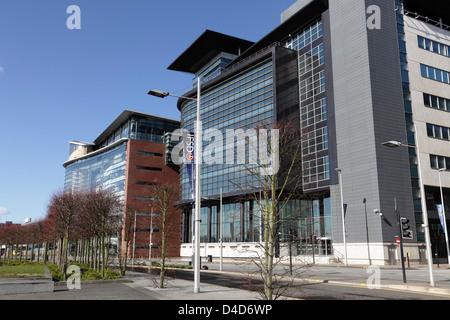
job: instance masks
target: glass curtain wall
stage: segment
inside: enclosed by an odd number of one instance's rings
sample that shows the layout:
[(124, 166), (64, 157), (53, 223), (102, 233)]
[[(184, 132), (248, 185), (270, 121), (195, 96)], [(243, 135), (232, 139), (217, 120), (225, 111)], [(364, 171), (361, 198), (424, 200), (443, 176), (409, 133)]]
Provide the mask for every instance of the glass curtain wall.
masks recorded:
[(329, 167), (328, 144), (327, 107), (325, 95), (325, 81), (323, 36), (322, 21), (318, 20), (292, 37), (285, 43), (285, 47), (298, 51), (299, 71), (300, 107), (301, 126), (303, 134), (302, 139), (303, 173), (303, 185), (305, 191), (312, 190), (324, 185), (330, 178)]
[(122, 138), (128, 138), (133, 140), (137, 140), (161, 143), (164, 143), (164, 135), (172, 132), (180, 128), (177, 124), (159, 119), (155, 119), (151, 117), (146, 117), (132, 116), (121, 124), (115, 132), (108, 137), (102, 142), (99, 145), (103, 147), (107, 146), (117, 141)]
[[(303, 248), (303, 250), (297, 250), (302, 254), (306, 254), (306, 247), (310, 248), (312, 244), (318, 245), (330, 240), (332, 236), (331, 223), (331, 209), (330, 198), (326, 197), (318, 200), (290, 200), (284, 205), (280, 215), (279, 241), (283, 242), (294, 241), (299, 248)], [(223, 235), (222, 239), (224, 243), (237, 242), (258, 242), (262, 241), (263, 222), (261, 219), (259, 202), (255, 201), (243, 201), (239, 203), (223, 204), (222, 226), (223, 230)], [(201, 242), (213, 243), (220, 241), (220, 210), (219, 205), (214, 204), (201, 209), (201, 227), (200, 234)], [(188, 243), (192, 243), (192, 210), (185, 210), (185, 234), (183, 242)]]
[[(404, 7), (403, 0), (395, 0), (396, 10), (397, 29), (399, 49), (399, 55), (401, 66), (402, 85), (403, 91), (403, 97), (406, 123), (407, 139), (408, 145), (415, 146), (416, 142), (412, 109), (412, 102), (410, 87), (408, 65), (408, 59), (406, 45), (404, 26)], [(412, 189), (416, 226), (417, 238), (418, 242), (424, 242), (425, 240), (424, 236), (422, 206), (420, 196), (420, 185), (418, 169), (418, 164), (416, 148), (408, 147)]]
[(125, 178), (126, 158), (126, 149), (127, 143), (125, 142), (112, 149), (91, 157), (79, 160), (71, 164), (66, 167), (64, 189), (73, 191), (94, 190), (100, 188), (103, 190), (111, 191), (115, 193), (123, 199)]
[[(245, 166), (237, 164), (231, 164), (230, 159), (226, 159), (226, 130), (257, 128), (262, 123), (273, 123), (273, 86), (272, 61), (267, 61), (248, 70), (213, 89), (203, 92), (201, 96), (201, 113), (202, 129), (204, 133), (210, 129), (218, 129), (222, 134), (224, 140), (220, 141), (224, 147), (222, 164), (202, 164), (201, 175), (202, 196), (218, 195), (222, 187), (223, 193), (238, 191), (245, 186), (256, 187), (257, 179), (251, 176)], [(181, 127), (190, 132), (194, 132), (194, 122), (196, 118), (196, 101), (188, 101), (182, 107), (182, 123)], [(182, 199), (190, 199), (190, 188), (186, 166), (181, 166), (181, 177)], [(212, 142), (203, 141), (203, 151)]]

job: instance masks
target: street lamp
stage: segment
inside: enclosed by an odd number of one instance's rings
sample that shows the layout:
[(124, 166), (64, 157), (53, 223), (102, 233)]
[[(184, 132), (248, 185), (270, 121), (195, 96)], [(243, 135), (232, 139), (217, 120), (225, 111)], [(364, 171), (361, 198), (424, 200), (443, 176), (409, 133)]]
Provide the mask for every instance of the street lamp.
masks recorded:
[(147, 94), (160, 98), (164, 98), (169, 96), (187, 99), (197, 101), (197, 121), (195, 137), (195, 168), (196, 172), (195, 191), (195, 218), (194, 220), (195, 224), (194, 237), (195, 245), (194, 254), (195, 258), (194, 269), (194, 293), (200, 293), (200, 212), (201, 208), (200, 183), (200, 172), (201, 150), (201, 138), (200, 103), (201, 98), (200, 97), (201, 92), (200, 77), (197, 80), (197, 97), (195, 98), (173, 95), (168, 92), (157, 90), (150, 90)]
[(343, 199), (343, 195), (342, 176), (342, 170), (338, 168), (334, 169), (338, 172), (339, 176), (340, 193), (341, 203), (342, 226), (343, 237), (344, 249), (344, 255), (345, 263), (346, 267), (348, 265), (347, 254), (346, 238), (345, 229), (345, 212)]
[(133, 246), (132, 261), (132, 265), (134, 265), (135, 255), (135, 250), (136, 234), (136, 212), (134, 212), (134, 221), (133, 238)]
[(446, 242), (446, 247), (448, 258), (448, 262), (450, 267), (450, 256), (449, 243), (447, 227), (446, 218), (444, 201), (442, 185), (441, 176), (441, 172), (447, 170), (444, 168), (442, 168), (438, 170), (439, 175), (440, 195), (441, 199), (442, 217), (442, 225), (444, 229), (445, 236)]
[(150, 220), (150, 227), (149, 244), (149, 260), (151, 266), (151, 256), (152, 242), (153, 224), (153, 208), (154, 208), (152, 204), (148, 205), (151, 207)]
[(370, 251), (369, 232), (367, 216), (367, 212), (366, 197), (365, 199), (364, 197), (363, 202), (365, 209), (365, 215), (366, 233), (367, 247), (368, 253), (368, 257), (369, 265), (371, 265)]
[(430, 236), (427, 210), (425, 194), (425, 190), (423, 182), (422, 175), (420, 156), (420, 150), (418, 144), (415, 146), (410, 145), (397, 141), (388, 141), (381, 144), (390, 148), (405, 147), (411, 147), (416, 149), (417, 155), (418, 172), (419, 176), (420, 184), (421, 206), (422, 206), (423, 218), (424, 224), (423, 225), (425, 232), (425, 238), (428, 257), (428, 263), (430, 282), (430, 286), (434, 288), (435, 284), (432, 266), (432, 256)]

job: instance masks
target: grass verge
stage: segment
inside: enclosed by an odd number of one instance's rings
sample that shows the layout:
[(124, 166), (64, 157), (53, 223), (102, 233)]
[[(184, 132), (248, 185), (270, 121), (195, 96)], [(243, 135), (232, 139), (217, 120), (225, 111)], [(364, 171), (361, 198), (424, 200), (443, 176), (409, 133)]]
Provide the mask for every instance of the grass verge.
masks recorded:
[(41, 277), (45, 277), (45, 268), (43, 264), (31, 263), (23, 263), (21, 264), (14, 264), (4, 265), (0, 267), (0, 278), (24, 278)]

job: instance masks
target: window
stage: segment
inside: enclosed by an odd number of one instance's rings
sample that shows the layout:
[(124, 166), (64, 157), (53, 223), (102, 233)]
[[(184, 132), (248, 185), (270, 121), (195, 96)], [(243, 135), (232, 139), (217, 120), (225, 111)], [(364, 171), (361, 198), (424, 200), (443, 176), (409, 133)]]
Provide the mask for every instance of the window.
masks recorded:
[(152, 167), (140, 166), (136, 166), (137, 169), (140, 170), (158, 171), (162, 171), (162, 168)]
[(326, 180), (330, 179), (329, 170), (330, 170), (329, 165), (329, 158), (330, 157), (326, 156), (321, 158), (315, 159), (308, 161), (303, 162), (303, 182), (306, 184), (311, 183), (315, 183)]
[(157, 198), (149, 197), (135, 196), (135, 200), (150, 201), (159, 201), (161, 200)]
[(419, 36), (418, 37), (418, 43), (419, 47), (425, 50), (439, 54), (445, 56), (450, 57), (450, 48), (449, 46), (429, 39)]
[(450, 135), (449, 134), (450, 128), (427, 123), (427, 133), (428, 137), (431, 137), (439, 139), (448, 140)]
[(426, 66), (421, 64), (421, 73), (422, 77), (426, 77), (428, 76), (427, 72), (427, 68)]
[(324, 98), (316, 102), (310, 104), (301, 108), (301, 122), (303, 127), (306, 127), (322, 121), (327, 119), (326, 103), (326, 99)]
[(322, 71), (300, 82), (300, 97), (301, 101), (303, 101), (312, 97), (313, 97), (318, 94), (325, 91), (325, 71)]
[(294, 50), (299, 50), (306, 46), (310, 44), (317, 39), (321, 37), (323, 33), (322, 26), (322, 21), (317, 21), (299, 33), (295, 35), (291, 38), (285, 43), (285, 47), (290, 48)]
[(151, 156), (162, 157), (163, 155), (163, 154), (151, 152), (140, 151), (136, 152), (140, 155), (147, 155)]
[(442, 98), (444, 97), (439, 97), (425, 93), (423, 94), (424, 104), (427, 108), (428, 107), (444, 111), (450, 112), (450, 99)]
[(421, 64), (421, 75), (426, 78), (430, 79), (449, 84), (450, 82), (450, 76), (449, 72), (439, 69)]
[(441, 169), (450, 170), (450, 157), (435, 155), (430, 154), (430, 165), (432, 169), (436, 169), (437, 170)]
[(140, 181), (136, 181), (136, 184), (139, 185), (160, 185), (160, 183), (152, 182)]
[(305, 53), (299, 56), (299, 71), (300, 75), (302, 75), (306, 73), (323, 64), (324, 63), (323, 44), (321, 44), (316, 47)]

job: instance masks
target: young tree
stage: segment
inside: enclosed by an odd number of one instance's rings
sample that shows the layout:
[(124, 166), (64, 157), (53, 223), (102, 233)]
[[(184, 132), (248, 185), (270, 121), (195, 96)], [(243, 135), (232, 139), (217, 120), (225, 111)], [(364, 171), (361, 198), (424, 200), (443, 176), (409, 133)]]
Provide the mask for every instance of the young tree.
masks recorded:
[(263, 125), (254, 131), (258, 133), (258, 145), (249, 143), (249, 149), (255, 148), (259, 155), (257, 163), (250, 163), (245, 166), (250, 178), (245, 183), (240, 182), (235, 185), (246, 193), (245, 197), (252, 199), (258, 208), (262, 226), (262, 240), (260, 244), (260, 253), (254, 263), (258, 266), (264, 286), (262, 296), (265, 300), (273, 300), (280, 296), (287, 286), (281, 284), (281, 277), (274, 273), (275, 268), (280, 261), (275, 259), (276, 253), (277, 238), (279, 237), (284, 225), (294, 217), (287, 216), (285, 208), (291, 199), (298, 199), (302, 198), (301, 141), (301, 132), (295, 123), (287, 122), (276, 125)]
[(122, 218), (116, 220), (116, 231), (118, 235), (118, 244), (117, 242), (118, 250), (118, 257), (119, 269), (122, 276), (125, 275), (127, 263), (130, 242), (132, 238), (133, 234), (134, 220), (134, 216), (137, 211), (134, 207), (129, 206), (124, 210), (124, 214), (120, 217)]
[(96, 190), (85, 194), (85, 200), (83, 210), (85, 217), (90, 217), (89, 224), (96, 226), (97, 231), (100, 255), (99, 256), (97, 265), (101, 265), (101, 272), (103, 278), (104, 276), (109, 253), (109, 243), (108, 239), (113, 235), (115, 228), (115, 221), (120, 214), (121, 204), (117, 197), (114, 193), (102, 190)]
[(60, 244), (59, 249), (59, 259), (58, 264), (64, 275), (68, 260), (69, 244), (72, 234), (76, 232), (77, 221), (80, 217), (81, 208), (83, 201), (83, 197), (82, 193), (76, 192), (70, 192), (60, 191), (54, 193), (51, 197), (48, 207), (48, 214), (53, 220), (55, 236), (57, 235)]
[(159, 217), (153, 220), (159, 227), (161, 238), (161, 259), (160, 280), (159, 287), (164, 289), (165, 283), (165, 271), (166, 273), (165, 265), (168, 246), (168, 240), (173, 234), (177, 234), (176, 228), (180, 229), (180, 218), (178, 210), (173, 206), (179, 197), (179, 187), (174, 185), (164, 184), (154, 184), (149, 187), (147, 191), (148, 196), (155, 199), (152, 203), (155, 212), (160, 213)]

